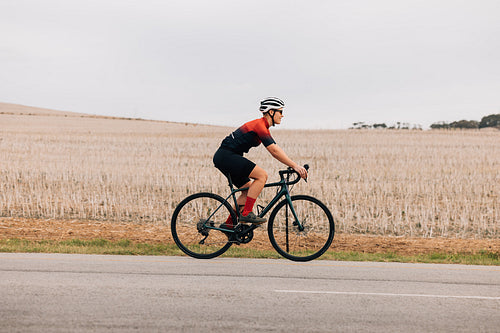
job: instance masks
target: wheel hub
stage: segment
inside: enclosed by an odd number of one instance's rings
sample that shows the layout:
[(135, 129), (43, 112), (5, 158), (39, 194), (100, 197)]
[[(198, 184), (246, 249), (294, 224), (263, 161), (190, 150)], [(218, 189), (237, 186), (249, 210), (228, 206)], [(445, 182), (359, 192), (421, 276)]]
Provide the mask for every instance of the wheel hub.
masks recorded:
[(208, 236), (209, 232), (209, 230), (207, 227), (207, 225), (211, 227), (214, 227), (214, 222), (209, 220), (208, 221), (205, 219), (200, 219), (198, 223), (197, 224), (197, 229), (200, 234), (204, 236)]

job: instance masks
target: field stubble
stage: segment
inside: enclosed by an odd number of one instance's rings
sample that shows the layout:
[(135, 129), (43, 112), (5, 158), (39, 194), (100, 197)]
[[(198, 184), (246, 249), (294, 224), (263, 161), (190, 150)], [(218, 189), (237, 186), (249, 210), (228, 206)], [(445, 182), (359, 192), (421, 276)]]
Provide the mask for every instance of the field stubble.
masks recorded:
[[(223, 138), (233, 128), (147, 121), (90, 118), (0, 114), (0, 216), (36, 219), (91, 220), (143, 223), (168, 224), (174, 208), (185, 196), (200, 191), (209, 191), (224, 195), (228, 190), (226, 179), (213, 167), (212, 156)], [(323, 201), (333, 213), (338, 231), (345, 233), (418, 237), (478, 238), (500, 238), (500, 132), (460, 131), (402, 131), (276, 130), (271, 131), (276, 140), (294, 160), (311, 165), (309, 181), (297, 184), (291, 193), (313, 195)], [(277, 181), (277, 172), (283, 166), (271, 157), (263, 147), (252, 150), (248, 156), (268, 171), (270, 181)], [(272, 197), (274, 189), (266, 189), (257, 202), (262, 204)]]

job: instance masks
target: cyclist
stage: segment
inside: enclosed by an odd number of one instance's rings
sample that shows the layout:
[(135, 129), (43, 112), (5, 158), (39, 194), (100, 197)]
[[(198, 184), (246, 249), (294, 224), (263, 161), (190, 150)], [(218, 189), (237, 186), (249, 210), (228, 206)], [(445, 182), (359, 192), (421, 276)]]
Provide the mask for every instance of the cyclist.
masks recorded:
[[(248, 187), (248, 190), (242, 191), (237, 200), (239, 208), (243, 207), (242, 215), (239, 221), (255, 224), (261, 224), (267, 221), (265, 218), (258, 217), (252, 212), (256, 199), (263, 189), (268, 177), (267, 172), (253, 162), (243, 157), (243, 154), (248, 152), (250, 148), (257, 147), (262, 142), (272, 156), (284, 164), (294, 169), (302, 178), (307, 179), (307, 170), (300, 166), (288, 157), (284, 151), (276, 144), (270, 133), (269, 128), (281, 123), (283, 116), (284, 103), (281, 99), (274, 97), (270, 97), (260, 101), (260, 110), (263, 114), (262, 118), (256, 119), (246, 123), (227, 136), (222, 142), (219, 148), (213, 158), (214, 165), (218, 169), (225, 175), (230, 175), (234, 185), (239, 188)], [(226, 222), (221, 225), (222, 228), (231, 228), (235, 226), (230, 215)]]

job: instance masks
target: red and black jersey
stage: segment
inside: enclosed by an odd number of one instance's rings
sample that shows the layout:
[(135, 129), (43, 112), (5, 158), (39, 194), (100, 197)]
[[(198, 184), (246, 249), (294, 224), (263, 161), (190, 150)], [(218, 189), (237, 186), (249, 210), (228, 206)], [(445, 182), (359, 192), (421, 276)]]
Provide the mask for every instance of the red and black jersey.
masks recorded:
[(251, 147), (255, 147), (263, 143), (265, 147), (269, 146), (275, 142), (270, 133), (269, 128), (269, 124), (264, 117), (246, 123), (233, 132), (224, 139), (221, 144), (221, 147), (229, 150), (240, 155), (248, 152)]

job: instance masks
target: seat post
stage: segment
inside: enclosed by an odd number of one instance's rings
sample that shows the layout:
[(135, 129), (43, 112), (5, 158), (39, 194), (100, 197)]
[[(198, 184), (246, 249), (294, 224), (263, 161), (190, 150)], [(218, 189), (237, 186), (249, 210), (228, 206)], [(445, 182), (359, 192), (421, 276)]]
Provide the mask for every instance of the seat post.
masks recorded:
[[(226, 178), (227, 177), (230, 189), (232, 198), (233, 198), (234, 204), (233, 208), (238, 206), (237, 201), (236, 195), (234, 191), (233, 186), (232, 180), (230, 174), (226, 174)], [(236, 215), (239, 217), (241, 213), (240, 209), (236, 210)]]
[(226, 178), (227, 177), (230, 189), (231, 190), (233, 190), (233, 185), (232, 180), (230, 174), (226, 174)]

